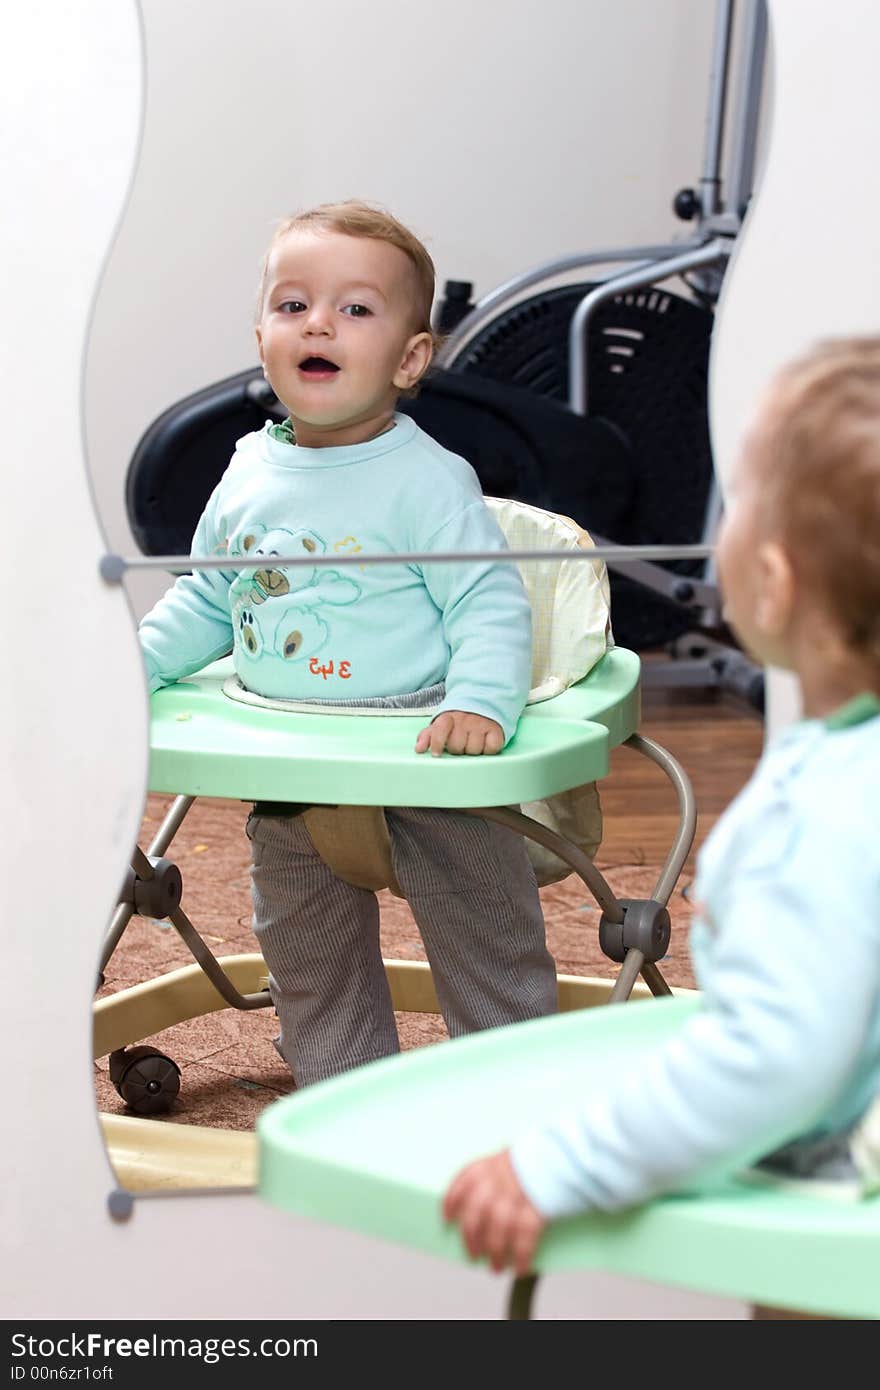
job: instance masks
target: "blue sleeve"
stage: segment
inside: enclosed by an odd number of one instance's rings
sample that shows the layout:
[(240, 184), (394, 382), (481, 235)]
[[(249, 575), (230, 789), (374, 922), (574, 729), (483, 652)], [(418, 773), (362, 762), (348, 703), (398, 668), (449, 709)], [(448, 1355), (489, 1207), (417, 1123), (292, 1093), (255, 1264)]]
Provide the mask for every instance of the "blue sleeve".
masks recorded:
[(632, 1075), (609, 1067), (608, 1081), (558, 1121), (524, 1135), (512, 1148), (512, 1162), (528, 1195), (545, 1215), (554, 1218), (592, 1209), (615, 1210), (751, 1162), (791, 1138), (810, 1131), (854, 1082), (880, 1007), (880, 937), (876, 907), (880, 892), (877, 852), (866, 834), (834, 833), (832, 817), (814, 813), (806, 830), (792, 821), (756, 827), (750, 864), (736, 864), (703, 1009)]
[[(173, 586), (142, 620), (139, 626), (139, 636), (144, 656), (150, 693), (163, 686), (199, 670), (212, 661), (229, 653), (233, 645), (229, 590), (235, 572), (224, 570), (194, 570), (192, 574), (179, 577)], [(199, 522), (191, 548), (193, 559), (225, 553), (225, 545), (218, 537), (214, 520), (217, 497), (216, 489)]]
[[(466, 561), (458, 563), (422, 564), (422, 575), (429, 592), (443, 615), (444, 630), (451, 653), (444, 699), (438, 711), (455, 709), (483, 715), (496, 721), (504, 731), (505, 745), (512, 737), (529, 692), (531, 671), (531, 609), (516, 562)], [(469, 506), (446, 522), (422, 548), (438, 551), (503, 551), (509, 549), (503, 534), (482, 500)]]

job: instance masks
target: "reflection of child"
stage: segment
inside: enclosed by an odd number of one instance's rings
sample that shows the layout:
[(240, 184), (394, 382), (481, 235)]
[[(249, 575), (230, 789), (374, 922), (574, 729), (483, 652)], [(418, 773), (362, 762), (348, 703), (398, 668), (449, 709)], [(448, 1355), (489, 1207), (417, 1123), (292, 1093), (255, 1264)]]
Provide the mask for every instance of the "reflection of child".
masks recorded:
[[(232, 648), (236, 670), (245, 687), (272, 698), (431, 710), (434, 717), (416, 738), (416, 753), (495, 754), (512, 737), (529, 689), (530, 607), (516, 566), (482, 561), (341, 567), (276, 566), (273, 557), (507, 549), (468, 463), (440, 447), (395, 407), (399, 394), (410, 392), (430, 364), (434, 269), (425, 247), (391, 215), (359, 203), (319, 207), (283, 223), (268, 249), (261, 285), (257, 337), (265, 374), (291, 418), (244, 437), (199, 522), (192, 553), (266, 556), (265, 566), (238, 572), (199, 571), (180, 579), (140, 625), (151, 690), (199, 669)], [(247, 826), (253, 848), (254, 928), (271, 972), (270, 985), (281, 1024), (280, 1050), (301, 1085), (398, 1050), (395, 1022), (380, 953), (376, 894), (339, 879), (318, 856), (296, 806), (257, 804)], [(448, 1029), (454, 1035), (552, 1012), (556, 1006), (556, 969), (546, 949), (540, 902), (523, 840), (502, 827), (460, 813), (401, 808), (387, 812), (394, 870), (422, 933)]]
[(880, 769), (880, 339), (834, 342), (821, 346), (780, 373), (758, 412), (732, 481), (717, 556), (731, 621), (756, 658), (798, 674), (806, 718), (770, 744), (751, 782), (719, 822), (699, 856), (692, 951), (705, 1006), (676, 1037), (629, 1076), (610, 1069), (608, 1083), (547, 1126), (521, 1135), (510, 1148), (472, 1163), (455, 1177), (445, 1196), (444, 1214), (459, 1224), (471, 1255), (487, 1254), (493, 1267), (527, 1271), (546, 1221), (594, 1209), (615, 1210), (760, 1158), (769, 1172), (830, 1177), (851, 1174), (869, 1135), (849, 1144), (855, 1125), (880, 1087), (880, 844), (873, 815)]

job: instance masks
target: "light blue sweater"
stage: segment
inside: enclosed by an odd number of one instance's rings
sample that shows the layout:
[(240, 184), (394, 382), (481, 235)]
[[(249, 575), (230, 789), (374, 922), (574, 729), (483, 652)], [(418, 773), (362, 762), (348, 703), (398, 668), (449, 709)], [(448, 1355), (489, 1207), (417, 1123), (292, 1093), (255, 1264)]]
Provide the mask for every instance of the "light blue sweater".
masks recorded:
[(302, 448), (277, 437), (271, 425), (242, 438), (198, 525), (192, 555), (266, 555), (265, 568), (236, 571), (197, 571), (180, 579), (141, 622), (140, 633), (151, 691), (199, 669), (232, 649), (236, 671), (245, 687), (268, 697), (302, 700), (370, 698), (416, 692), (446, 679), (445, 697), (436, 710), (459, 709), (496, 719), (510, 740), (528, 695), (531, 659), (531, 609), (515, 563), (476, 562), (273, 568), (271, 556), (506, 550), (506, 541), (484, 502), (477, 477), (468, 463), (439, 446), (408, 417), (397, 413), (393, 429), (365, 443), (348, 447)]
[(866, 694), (826, 721), (808, 720), (783, 732), (767, 750), (753, 778), (715, 827), (699, 857), (691, 948), (704, 1007), (636, 1073), (618, 1069), (609, 1057), (607, 1083), (573, 1104), (556, 1122), (526, 1134), (512, 1146), (512, 1162), (528, 1196), (551, 1219), (591, 1209), (614, 1210), (753, 1161), (795, 1136), (847, 1131), (880, 1091), (880, 840), (875, 814), (880, 776), (880, 701)]

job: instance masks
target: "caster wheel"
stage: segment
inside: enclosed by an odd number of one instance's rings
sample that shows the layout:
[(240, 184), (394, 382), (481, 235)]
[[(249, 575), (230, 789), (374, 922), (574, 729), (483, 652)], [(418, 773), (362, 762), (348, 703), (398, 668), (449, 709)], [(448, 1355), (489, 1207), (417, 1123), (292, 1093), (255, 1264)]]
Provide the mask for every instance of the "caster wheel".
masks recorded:
[(170, 1058), (150, 1046), (139, 1046), (127, 1049), (120, 1049), (110, 1055), (110, 1079), (130, 1110), (140, 1115), (160, 1114), (169, 1110), (180, 1091), (180, 1070)]

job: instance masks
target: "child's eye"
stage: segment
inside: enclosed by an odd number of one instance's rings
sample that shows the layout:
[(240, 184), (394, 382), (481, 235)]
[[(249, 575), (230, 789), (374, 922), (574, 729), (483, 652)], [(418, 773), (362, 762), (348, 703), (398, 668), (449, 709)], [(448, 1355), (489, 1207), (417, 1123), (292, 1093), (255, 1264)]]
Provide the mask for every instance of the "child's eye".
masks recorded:
[(372, 311), (365, 305), (358, 303), (343, 306), (342, 312), (353, 317), (365, 317), (370, 315)]
[(294, 300), (288, 300), (280, 303), (277, 307), (278, 312), (291, 314), (303, 312), (306, 308), (305, 304), (300, 301)]

